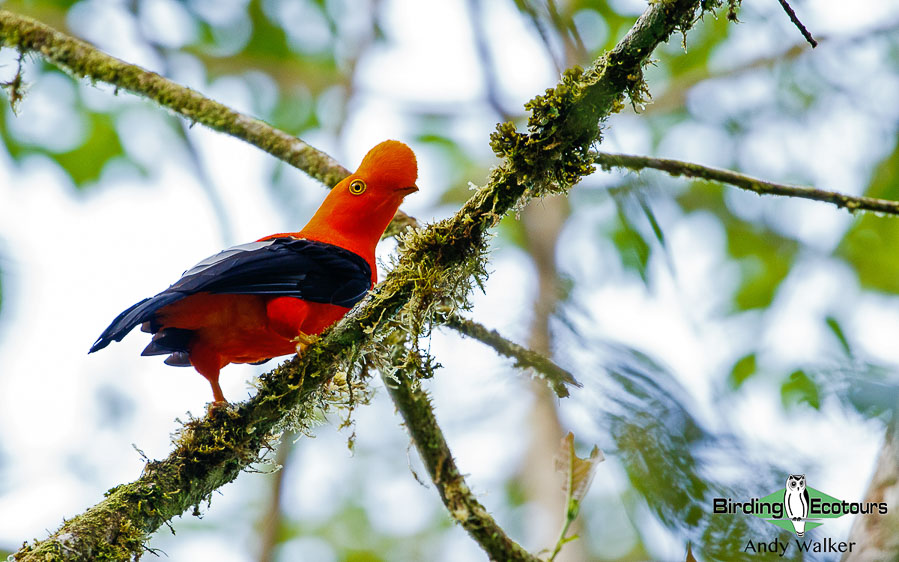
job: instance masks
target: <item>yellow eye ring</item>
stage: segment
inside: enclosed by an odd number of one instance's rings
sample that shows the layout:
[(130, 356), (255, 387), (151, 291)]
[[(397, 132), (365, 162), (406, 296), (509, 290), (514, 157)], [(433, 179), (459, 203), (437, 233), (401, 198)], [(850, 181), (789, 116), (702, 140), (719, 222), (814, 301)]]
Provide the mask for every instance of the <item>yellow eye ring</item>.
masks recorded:
[(366, 190), (367, 186), (364, 180), (360, 179), (354, 179), (349, 185), (349, 192), (354, 195), (360, 195)]

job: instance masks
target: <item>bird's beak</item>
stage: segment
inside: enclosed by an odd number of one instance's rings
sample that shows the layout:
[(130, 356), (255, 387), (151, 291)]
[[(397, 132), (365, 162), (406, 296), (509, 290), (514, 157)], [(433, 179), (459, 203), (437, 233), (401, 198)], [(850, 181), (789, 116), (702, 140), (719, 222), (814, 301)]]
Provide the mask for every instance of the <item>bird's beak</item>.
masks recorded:
[(418, 191), (420, 189), (415, 185), (411, 185), (411, 186), (400, 188), (396, 191), (398, 191), (404, 196), (405, 196)]

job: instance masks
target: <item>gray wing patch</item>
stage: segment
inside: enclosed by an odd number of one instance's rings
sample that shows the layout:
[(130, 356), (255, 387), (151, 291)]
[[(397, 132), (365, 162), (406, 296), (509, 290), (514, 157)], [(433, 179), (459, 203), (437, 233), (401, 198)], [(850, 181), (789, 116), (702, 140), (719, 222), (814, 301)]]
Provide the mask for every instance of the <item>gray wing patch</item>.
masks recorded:
[(198, 263), (182, 275), (182, 278), (197, 274), (242, 252), (249, 252), (259, 250), (272, 245), (276, 239), (253, 242), (234, 246), (207, 258)]

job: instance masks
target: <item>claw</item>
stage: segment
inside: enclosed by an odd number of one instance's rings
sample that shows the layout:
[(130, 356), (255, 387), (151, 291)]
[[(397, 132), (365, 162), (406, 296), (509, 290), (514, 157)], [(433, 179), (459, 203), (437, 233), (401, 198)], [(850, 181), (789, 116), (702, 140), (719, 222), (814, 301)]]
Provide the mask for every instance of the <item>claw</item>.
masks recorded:
[(318, 339), (319, 336), (301, 333), (292, 340), (296, 345), (297, 354), (302, 354), (308, 346)]

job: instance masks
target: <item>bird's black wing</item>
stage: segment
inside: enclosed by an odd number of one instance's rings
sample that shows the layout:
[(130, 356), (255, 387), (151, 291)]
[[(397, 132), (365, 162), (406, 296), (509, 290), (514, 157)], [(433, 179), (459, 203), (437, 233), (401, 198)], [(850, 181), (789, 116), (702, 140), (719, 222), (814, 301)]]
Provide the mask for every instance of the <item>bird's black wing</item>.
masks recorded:
[(300, 298), (312, 302), (333, 304), (349, 308), (362, 299), (371, 286), (371, 269), (367, 262), (359, 255), (334, 245), (302, 239), (283, 237), (232, 247), (204, 260), (188, 271), (172, 286), (153, 297), (139, 302), (120, 314), (102, 334), (90, 349), (91, 353), (105, 347), (112, 341), (119, 341), (137, 325), (151, 320), (158, 310), (192, 294), (200, 293), (281, 296)]

